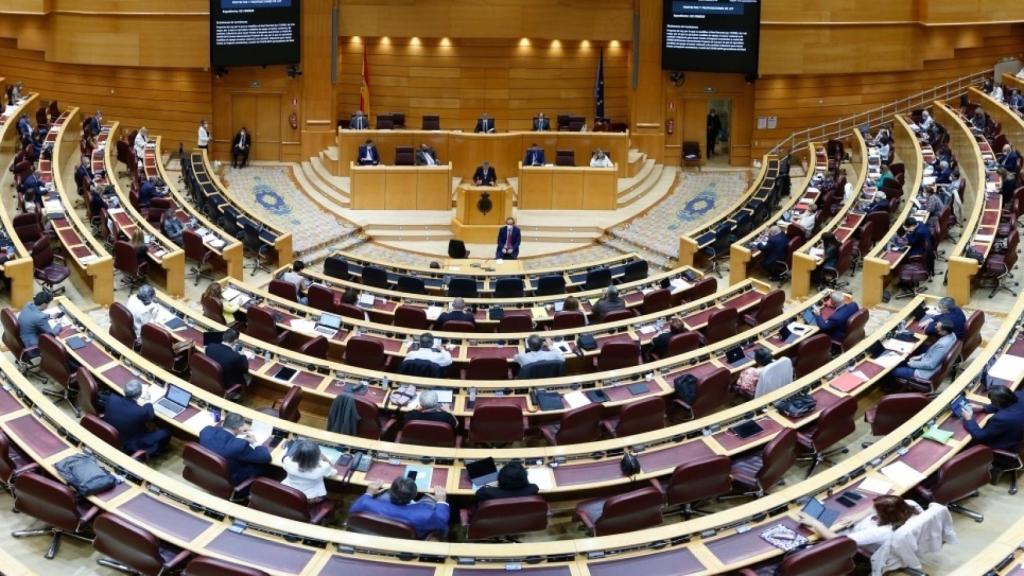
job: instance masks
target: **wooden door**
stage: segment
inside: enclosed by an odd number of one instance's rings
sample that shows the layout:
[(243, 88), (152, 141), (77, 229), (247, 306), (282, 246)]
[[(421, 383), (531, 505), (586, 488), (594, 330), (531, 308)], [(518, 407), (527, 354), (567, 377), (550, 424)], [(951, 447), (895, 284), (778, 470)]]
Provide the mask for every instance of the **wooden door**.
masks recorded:
[(258, 160), (279, 161), (281, 144), (281, 94), (259, 94), (256, 100), (256, 109), (257, 129), (254, 135), (254, 158)]

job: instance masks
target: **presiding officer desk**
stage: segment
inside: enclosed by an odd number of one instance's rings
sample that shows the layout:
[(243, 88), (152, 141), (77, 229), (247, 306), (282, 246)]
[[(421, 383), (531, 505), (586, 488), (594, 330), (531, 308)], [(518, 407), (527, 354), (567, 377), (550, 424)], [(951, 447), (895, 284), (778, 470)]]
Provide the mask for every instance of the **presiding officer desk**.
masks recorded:
[(518, 165), (518, 208), (522, 210), (615, 210), (618, 204), (617, 197), (618, 167), (614, 166), (610, 168), (594, 168), (587, 165), (577, 166), (526, 166), (520, 161)]
[[(33, 284), (34, 268), (29, 248), (25, 246), (16, 233), (13, 224), (13, 219), (6, 209), (0, 208), (0, 223), (10, 239), (11, 243), (4, 255), (6, 259), (0, 267), (4, 276), (10, 281), (12, 306), (19, 308), (33, 297)], [(10, 166), (16, 153), (21, 149), (20, 138), (16, 124), (22, 112), (28, 109), (29, 105), (36, 100), (38, 94), (32, 93), (24, 97), (15, 105), (6, 107), (3, 114), (0, 114), (0, 162), (4, 166)]]
[(452, 203), (452, 162), (436, 166), (399, 166), (384, 164), (373, 166), (361, 166), (353, 163), (349, 170), (351, 207), (355, 210), (450, 210)]
[[(968, 436), (959, 423), (949, 418), (948, 404), (979, 377), (985, 361), (1006, 343), (1017, 324), (1006, 321), (980, 356), (952, 384), (905, 424), (855, 455), (799, 483), (783, 487), (766, 496), (710, 516), (617, 535), (565, 541), (499, 545), (409, 541), (362, 535), (280, 519), (211, 496), (177, 479), (156, 472), (113, 449), (80, 427), (5, 361), (0, 361), (0, 427), (27, 455), (53, 474), (55, 462), (78, 451), (79, 442), (88, 445), (101, 461), (126, 473), (130, 481), (109, 492), (88, 497), (91, 504), (128, 519), (168, 542), (202, 554), (228, 559), (281, 575), (326, 575), (351, 570), (361, 574), (434, 575), (493, 573), (512, 566), (530, 575), (609, 576), (640, 569), (650, 576), (689, 574), (719, 574), (781, 556), (782, 552), (759, 538), (761, 529), (780, 523), (796, 527), (792, 516), (806, 497), (818, 495), (831, 504), (845, 489), (854, 489), (867, 477), (878, 477), (880, 467), (898, 459), (924, 475), (931, 474), (968, 443)], [(918, 437), (933, 420), (955, 433), (949, 444), (941, 445)], [(864, 498), (852, 509), (836, 507), (845, 524), (867, 514), (871, 498)], [(902, 494), (914, 487), (909, 483), (893, 484), (890, 492)], [(313, 542), (286, 542), (285, 534)], [(839, 358), (828, 366), (843, 370)], [(1024, 304), (1017, 303), (1014, 318), (1018, 317)], [(228, 529), (237, 520), (236, 531)]]
[(334, 172), (341, 176), (350, 176), (351, 163), (356, 162), (359, 148), (368, 139), (373, 140), (380, 155), (380, 164), (395, 165), (396, 147), (410, 147), (417, 150), (423, 142), (433, 148), (441, 165), (452, 164), (452, 177), (471, 181), (476, 168), (486, 160), (494, 167), (498, 178), (502, 179), (516, 174), (518, 163), (524, 159), (526, 151), (535, 143), (545, 150), (546, 157), (553, 163), (557, 150), (572, 150), (576, 165), (588, 166), (593, 151), (599, 148), (607, 151), (609, 158), (616, 164), (619, 179), (627, 177), (629, 133), (597, 132), (518, 132), (479, 133), (456, 131), (388, 130), (360, 130), (340, 129), (337, 137), (338, 157)]

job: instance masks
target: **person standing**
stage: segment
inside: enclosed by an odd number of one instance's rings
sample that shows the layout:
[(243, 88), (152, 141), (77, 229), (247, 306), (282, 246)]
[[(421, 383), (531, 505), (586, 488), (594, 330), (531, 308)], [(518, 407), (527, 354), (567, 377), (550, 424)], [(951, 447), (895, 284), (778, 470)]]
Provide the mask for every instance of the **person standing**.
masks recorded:
[(210, 132), (206, 119), (201, 119), (197, 133), (197, 147), (206, 150), (212, 137), (212, 133)]
[(722, 129), (721, 119), (719, 117), (716, 110), (712, 108), (707, 115), (707, 157), (708, 159), (712, 158), (716, 146), (716, 142)]

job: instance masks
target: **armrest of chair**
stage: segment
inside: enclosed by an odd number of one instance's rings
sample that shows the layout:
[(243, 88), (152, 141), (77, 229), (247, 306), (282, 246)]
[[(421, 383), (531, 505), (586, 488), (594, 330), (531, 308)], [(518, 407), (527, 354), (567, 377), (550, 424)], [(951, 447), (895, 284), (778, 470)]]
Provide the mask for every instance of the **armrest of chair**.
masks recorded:
[(13, 471), (12, 476), (12, 480), (16, 480), (18, 476), (22, 475), (28, 472), (35, 472), (39, 470), (40, 466), (36, 462), (31, 462), (20, 467)]
[(53, 259), (58, 262), (62, 265), (66, 265), (67, 261), (65, 256), (61, 254), (59, 254), (55, 252), (53, 255)]
[(758, 574), (755, 570), (748, 568), (744, 568), (737, 572), (737, 576), (758, 576)]
[(148, 457), (146, 450), (136, 450), (131, 454), (131, 458), (140, 462), (146, 461)]
[(193, 555), (190, 550), (181, 550), (169, 561), (165, 563), (163, 567), (164, 571), (174, 571), (186, 563), (186, 561), (191, 559)]
[[(237, 384), (227, 389), (224, 394), (225, 398), (232, 399), (236, 398), (241, 397), (242, 393), (242, 384)], [(275, 403), (274, 408), (277, 409), (280, 401), (277, 402), (279, 403)]]
[(396, 418), (386, 418), (381, 422), (380, 427), (380, 439), (383, 439), (393, 437), (398, 421)]
[(100, 514), (101, 510), (97, 506), (93, 505), (86, 512), (80, 516), (79, 525), (85, 525), (91, 523), (94, 518)]
[(657, 478), (651, 478), (649, 481), (652, 487), (656, 488), (664, 497), (665, 494), (665, 489)]
[(243, 481), (243, 482), (235, 486), (232, 494), (231, 501), (238, 501), (238, 496), (240, 493), (244, 493), (248, 491), (251, 485), (258, 477), (254, 477)]
[(615, 429), (619, 420), (616, 416), (615, 418), (603, 419), (601, 421), (601, 425), (608, 433), (612, 437), (616, 437)]
[(469, 508), (462, 508), (459, 512), (459, 518), (460, 524), (464, 529), (468, 529), (471, 519), (471, 512)]

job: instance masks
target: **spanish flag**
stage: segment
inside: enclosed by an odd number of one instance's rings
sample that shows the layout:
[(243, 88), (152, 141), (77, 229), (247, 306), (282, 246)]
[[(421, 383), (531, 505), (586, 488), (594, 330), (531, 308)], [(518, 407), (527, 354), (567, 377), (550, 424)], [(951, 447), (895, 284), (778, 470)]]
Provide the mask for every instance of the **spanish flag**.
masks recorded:
[(364, 47), (362, 63), (360, 94), (360, 104), (359, 109), (365, 113), (369, 118), (370, 112), (370, 101), (369, 78), (369, 73), (367, 55)]

